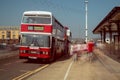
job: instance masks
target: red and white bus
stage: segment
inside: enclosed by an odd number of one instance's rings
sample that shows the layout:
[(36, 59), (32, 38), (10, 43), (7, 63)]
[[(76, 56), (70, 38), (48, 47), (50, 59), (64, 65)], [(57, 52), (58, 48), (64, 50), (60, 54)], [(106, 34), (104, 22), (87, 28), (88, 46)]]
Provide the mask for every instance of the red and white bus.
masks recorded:
[[(51, 12), (43, 11), (27, 11), (23, 13), (22, 21), (20, 31), (20, 41), (21, 45), (19, 49), (19, 56), (20, 58), (35, 59), (42, 59), (52, 61), (65, 54), (65, 49), (66, 51), (65, 47), (68, 46), (69, 46), (70, 40), (67, 40), (70, 38), (66, 38), (66, 36), (70, 36), (71, 38), (71, 35), (67, 35), (69, 32), (69, 34), (71, 33), (68, 28), (66, 28), (55, 18)], [(67, 50), (69, 50), (68, 48)]]

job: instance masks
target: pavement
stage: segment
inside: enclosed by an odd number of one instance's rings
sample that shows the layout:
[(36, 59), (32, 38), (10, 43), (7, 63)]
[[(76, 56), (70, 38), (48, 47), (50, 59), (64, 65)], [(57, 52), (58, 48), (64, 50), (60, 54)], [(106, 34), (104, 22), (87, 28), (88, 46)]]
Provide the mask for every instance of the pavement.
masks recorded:
[(120, 63), (117, 62), (105, 55), (104, 54), (103, 52), (98, 49), (95, 49), (94, 52), (95, 53), (94, 56), (92, 63), (89, 62), (86, 54), (82, 54), (81, 57), (78, 58), (78, 61), (73, 61), (73, 58), (72, 57), (67, 59), (61, 60), (59, 60), (49, 65), (47, 68), (43, 69), (40, 71), (30, 76), (23, 80), (120, 80)]

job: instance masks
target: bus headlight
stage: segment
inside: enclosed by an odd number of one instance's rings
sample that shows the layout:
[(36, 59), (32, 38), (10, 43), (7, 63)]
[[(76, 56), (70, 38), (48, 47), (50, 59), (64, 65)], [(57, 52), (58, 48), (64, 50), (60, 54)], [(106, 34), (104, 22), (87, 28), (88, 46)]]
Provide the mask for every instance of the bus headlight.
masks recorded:
[(48, 55), (48, 52), (46, 52), (46, 55)]
[(48, 55), (48, 52), (43, 51), (42, 53), (46, 55)]
[(26, 53), (26, 50), (20, 50), (20, 53)]
[(42, 53), (45, 54), (45, 52)]

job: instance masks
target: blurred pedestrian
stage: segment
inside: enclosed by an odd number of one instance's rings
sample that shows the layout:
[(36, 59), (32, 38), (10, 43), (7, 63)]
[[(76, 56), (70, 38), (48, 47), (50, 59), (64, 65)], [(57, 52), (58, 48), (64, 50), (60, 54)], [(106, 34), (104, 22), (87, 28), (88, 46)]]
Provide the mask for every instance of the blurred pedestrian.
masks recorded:
[(87, 52), (89, 61), (92, 62), (93, 56), (94, 44), (93, 40), (91, 40), (87, 42)]
[(71, 44), (70, 47), (70, 56), (73, 56), (73, 44)]
[(78, 60), (78, 48), (77, 44), (74, 44), (73, 47), (73, 60), (76, 61)]

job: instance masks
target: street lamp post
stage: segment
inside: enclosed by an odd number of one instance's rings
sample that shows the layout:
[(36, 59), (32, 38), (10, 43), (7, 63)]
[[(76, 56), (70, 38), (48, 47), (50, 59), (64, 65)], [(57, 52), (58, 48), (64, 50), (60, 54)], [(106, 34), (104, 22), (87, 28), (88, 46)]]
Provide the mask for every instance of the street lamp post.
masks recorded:
[(88, 16), (88, 11), (87, 6), (88, 2), (89, 1), (85, 0), (85, 40), (87, 43), (88, 39), (88, 17), (87, 14)]

